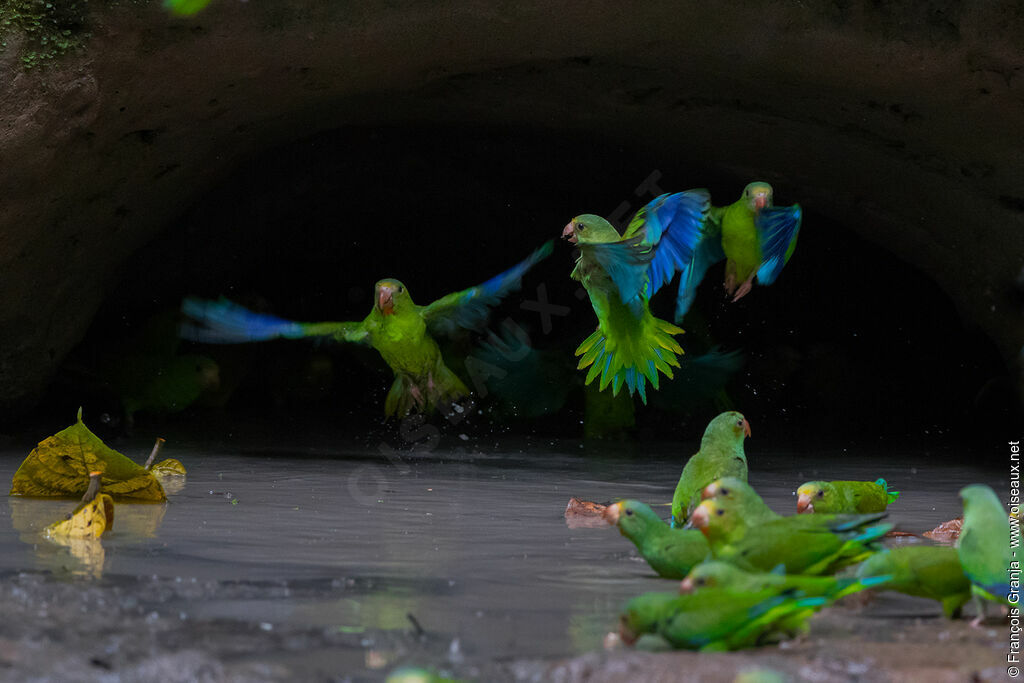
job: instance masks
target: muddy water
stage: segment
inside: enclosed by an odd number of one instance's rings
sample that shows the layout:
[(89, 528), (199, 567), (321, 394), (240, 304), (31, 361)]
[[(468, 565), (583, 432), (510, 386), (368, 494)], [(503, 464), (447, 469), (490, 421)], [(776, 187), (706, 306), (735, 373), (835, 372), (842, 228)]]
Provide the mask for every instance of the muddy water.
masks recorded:
[[(92, 582), (103, 590), (120, 586), (129, 593), (138, 580), (207, 586), (203, 590), (173, 592), (156, 613), (195, 623), (237, 622), (268, 631), (321, 629), (346, 634), (412, 633), (418, 624), (429, 638), (432, 663), (566, 656), (597, 649), (625, 600), (643, 591), (671, 589), (670, 584), (653, 576), (628, 542), (612, 529), (568, 529), (562, 513), (571, 494), (600, 502), (628, 496), (653, 503), (668, 502), (683, 461), (696, 444), (584, 448), (577, 442), (478, 444), (457, 441), (430, 452), (390, 461), (368, 447), (324, 449), (315, 435), (304, 434), (301, 443), (185, 440), (170, 444), (164, 455), (182, 460), (189, 472), (185, 486), (164, 505), (118, 505), (115, 525), (99, 550), (57, 546), (39, 537), (38, 530), (74, 506), (74, 502), (12, 499), (0, 507), (0, 575), (38, 571), (59, 581)], [(752, 482), (776, 511), (794, 512), (796, 485), (813, 478), (884, 478), (903, 494), (890, 515), (900, 528), (920, 532), (960, 513), (956, 492), (964, 483), (980, 481), (1000, 486), (998, 472), (912, 450), (776, 452), (753, 442), (748, 445)], [(327, 668), (351, 667), (388, 668), (401, 658), (387, 653), (368, 657), (364, 651), (323, 664)], [(26, 450), (0, 452), (0, 481), (9, 481)], [(297, 649), (276, 658), (291, 671), (314, 667)], [(133, 441), (116, 446), (141, 460), (147, 444)], [(939, 613), (924, 601), (922, 611)]]

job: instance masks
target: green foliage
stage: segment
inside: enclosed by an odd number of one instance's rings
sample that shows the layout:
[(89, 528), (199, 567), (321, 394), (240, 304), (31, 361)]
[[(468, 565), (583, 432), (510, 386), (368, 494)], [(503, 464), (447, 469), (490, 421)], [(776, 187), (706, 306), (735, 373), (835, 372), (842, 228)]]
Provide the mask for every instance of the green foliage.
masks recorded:
[(86, 30), (89, 9), (88, 0), (0, 0), (0, 52), (7, 50), (12, 43), (21, 43), (20, 59), (25, 68), (34, 68), (40, 66), (81, 47), (91, 34)]

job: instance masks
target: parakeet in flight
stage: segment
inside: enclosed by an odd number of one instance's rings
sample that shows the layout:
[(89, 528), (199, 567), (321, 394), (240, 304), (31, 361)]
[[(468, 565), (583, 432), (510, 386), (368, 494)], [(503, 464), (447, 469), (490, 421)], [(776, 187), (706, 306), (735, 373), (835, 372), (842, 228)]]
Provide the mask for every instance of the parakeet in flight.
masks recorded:
[(385, 401), (385, 415), (401, 417), (411, 412), (431, 412), (469, 395), (469, 389), (445, 364), (434, 336), (450, 335), (460, 328), (477, 331), (485, 324), (490, 307), (520, 287), (523, 275), (552, 252), (550, 240), (519, 264), (477, 286), (449, 294), (425, 306), (415, 304), (405, 284), (389, 277), (376, 283), (373, 308), (363, 321), (302, 323), (250, 311), (225, 299), (211, 301), (189, 298), (184, 301), (182, 311), (193, 320), (180, 328), (181, 337), (203, 343), (242, 343), (284, 338), (322, 337), (337, 341), (366, 344), (376, 349), (394, 373), (394, 381)]
[(672, 505), (672, 526), (681, 526), (700, 502), (702, 490), (712, 482), (723, 477), (735, 477), (745, 482), (748, 475), (748, 467), (743, 444), (745, 438), (751, 436), (751, 425), (740, 412), (728, 411), (717, 416), (709, 423), (702, 438), (699, 451), (686, 462), (673, 496)]
[(681, 322), (694, 300), (698, 286), (711, 266), (726, 259), (724, 287), (734, 303), (751, 291), (755, 277), (760, 285), (770, 285), (775, 281), (794, 251), (802, 219), (802, 210), (798, 204), (786, 207), (773, 206), (773, 189), (768, 183), (759, 181), (748, 184), (739, 200), (725, 207), (713, 207), (689, 262), (682, 270), (678, 290), (675, 317), (677, 323)]
[(618, 526), (621, 534), (633, 542), (641, 554), (655, 572), (666, 578), (680, 579), (686, 576), (694, 566), (709, 556), (710, 548), (702, 533), (696, 530), (672, 529), (646, 504), (633, 500), (624, 500), (609, 506), (603, 513), (604, 519), (610, 524)]
[(890, 579), (877, 587), (881, 590), (890, 590), (913, 596), (930, 598), (941, 602), (945, 616), (949, 618), (958, 618), (962, 607), (971, 599), (971, 583), (962, 570), (956, 549), (948, 546), (907, 545), (884, 550), (870, 557), (857, 568), (857, 576), (863, 578), (887, 575)]
[(604, 218), (589, 213), (575, 217), (563, 229), (562, 236), (580, 249), (571, 277), (584, 285), (598, 320), (598, 329), (581, 343), (575, 353), (580, 359), (578, 369), (590, 368), (586, 377), (587, 385), (599, 376), (602, 391), (610, 384), (616, 396), (624, 383), (631, 394), (637, 393), (646, 404), (646, 381), (659, 388), (659, 371), (671, 379), (682, 349), (673, 337), (683, 330), (650, 314), (648, 302), (651, 296), (692, 260), (692, 252), (710, 209), (710, 198), (706, 190), (691, 190), (685, 192), (661, 195), (638, 211), (622, 235)]
[(977, 608), (977, 616), (973, 624), (978, 625), (983, 621), (985, 614), (985, 600), (1007, 605), (1010, 592), (1010, 572), (1015, 561), (1011, 546), (1011, 530), (1006, 511), (995, 492), (987, 485), (975, 484), (962, 488), (959, 494), (963, 502), (964, 521), (956, 548), (963, 571), (972, 584), (971, 589)]
[(813, 481), (802, 484), (797, 490), (798, 499), (797, 506), (798, 513), (867, 513), (884, 511), (890, 503), (894, 502), (900, 495), (898, 491), (890, 491), (885, 479), (879, 479), (874, 482), (864, 481)]

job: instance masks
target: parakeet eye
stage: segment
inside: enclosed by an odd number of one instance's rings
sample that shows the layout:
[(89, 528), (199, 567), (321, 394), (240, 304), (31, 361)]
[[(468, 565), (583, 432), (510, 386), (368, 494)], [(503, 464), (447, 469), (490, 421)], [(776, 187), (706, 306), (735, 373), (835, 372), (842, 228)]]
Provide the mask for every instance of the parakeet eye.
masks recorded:
[(632, 509), (628, 509), (628, 507), (625, 511), (626, 515), (630, 516), (634, 514), (634, 512)]
[(724, 509), (717, 509), (716, 511), (716, 515), (721, 516), (725, 513)]
[(725, 488), (720, 488), (720, 492), (723, 496), (727, 496), (730, 494), (730, 490)]
[(698, 586), (702, 586), (706, 585), (707, 582), (705, 578), (700, 578), (696, 579), (695, 584)]
[(581, 232), (585, 230), (586, 226), (582, 223), (578, 223), (577, 226), (577, 230)]
[(742, 427), (743, 425), (743, 420), (738, 420), (736, 424), (738, 427)]
[(824, 490), (819, 490), (817, 494), (818, 499), (819, 498), (823, 498), (824, 496)]
[(401, 293), (404, 291), (404, 287), (403, 286), (399, 286), (397, 291), (400, 293)]

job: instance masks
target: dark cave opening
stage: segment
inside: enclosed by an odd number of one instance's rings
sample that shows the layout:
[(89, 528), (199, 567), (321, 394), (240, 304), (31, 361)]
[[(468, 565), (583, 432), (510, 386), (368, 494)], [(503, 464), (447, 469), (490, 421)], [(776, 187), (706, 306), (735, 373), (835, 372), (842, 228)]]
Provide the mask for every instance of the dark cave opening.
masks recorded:
[[(699, 160), (669, 158), (614, 142), (555, 130), (409, 126), (339, 128), (281, 148), (260, 151), (239, 163), (235, 173), (180, 216), (171, 217), (163, 234), (131, 257), (80, 345), (71, 353), (35, 414), (56, 419), (84, 403), (87, 413), (117, 414), (117, 397), (105, 370), (131, 351), (148, 318), (177, 309), (183, 296), (224, 297), (295, 320), (361, 320), (371, 307), (373, 282), (386, 276), (402, 279), (419, 304), (480, 282), (515, 263), (545, 240), (557, 238), (568, 219), (585, 211), (608, 215), (627, 202), (630, 214), (653, 196), (635, 192), (646, 180), (669, 192), (707, 186), (716, 205), (732, 202), (749, 179), (700, 165)], [(1020, 416), (1011, 377), (994, 344), (978, 328), (960, 317), (947, 295), (928, 276), (852, 230), (859, 216), (837, 216), (830, 206), (809, 205), (777, 183), (777, 204), (803, 203), (805, 216), (797, 251), (777, 282), (731, 305), (723, 297), (721, 264), (709, 272), (680, 342), (688, 353), (699, 354), (715, 346), (744, 353), (745, 363), (727, 385), (728, 397), (764, 434), (791, 442), (870, 443), (882, 439), (934, 442), (960, 440)], [(222, 389), (171, 420), (182, 426), (201, 413), (256, 416), (312, 415), (357, 430), (382, 420), (381, 406), (392, 377), (374, 351), (302, 340), (227, 347), (182, 346), (180, 353), (206, 353), (221, 365)], [(538, 348), (565, 350), (565, 363), (576, 365), (571, 350), (592, 330), (595, 316), (569, 277), (573, 250), (561, 242), (551, 257), (526, 276), (523, 290), (496, 309), (491, 329), (508, 317), (527, 329)], [(718, 406), (710, 401), (682, 413), (637, 407), (637, 431), (645, 437), (695, 438)], [(577, 437), (583, 413), (582, 391), (574, 390), (562, 412), (535, 420), (478, 419), (476, 429)], [(520, 305), (539, 296), (538, 286), (551, 302), (570, 308), (544, 335), (538, 316)], [(673, 295), (665, 290), (651, 304), (659, 316), (671, 319)]]

